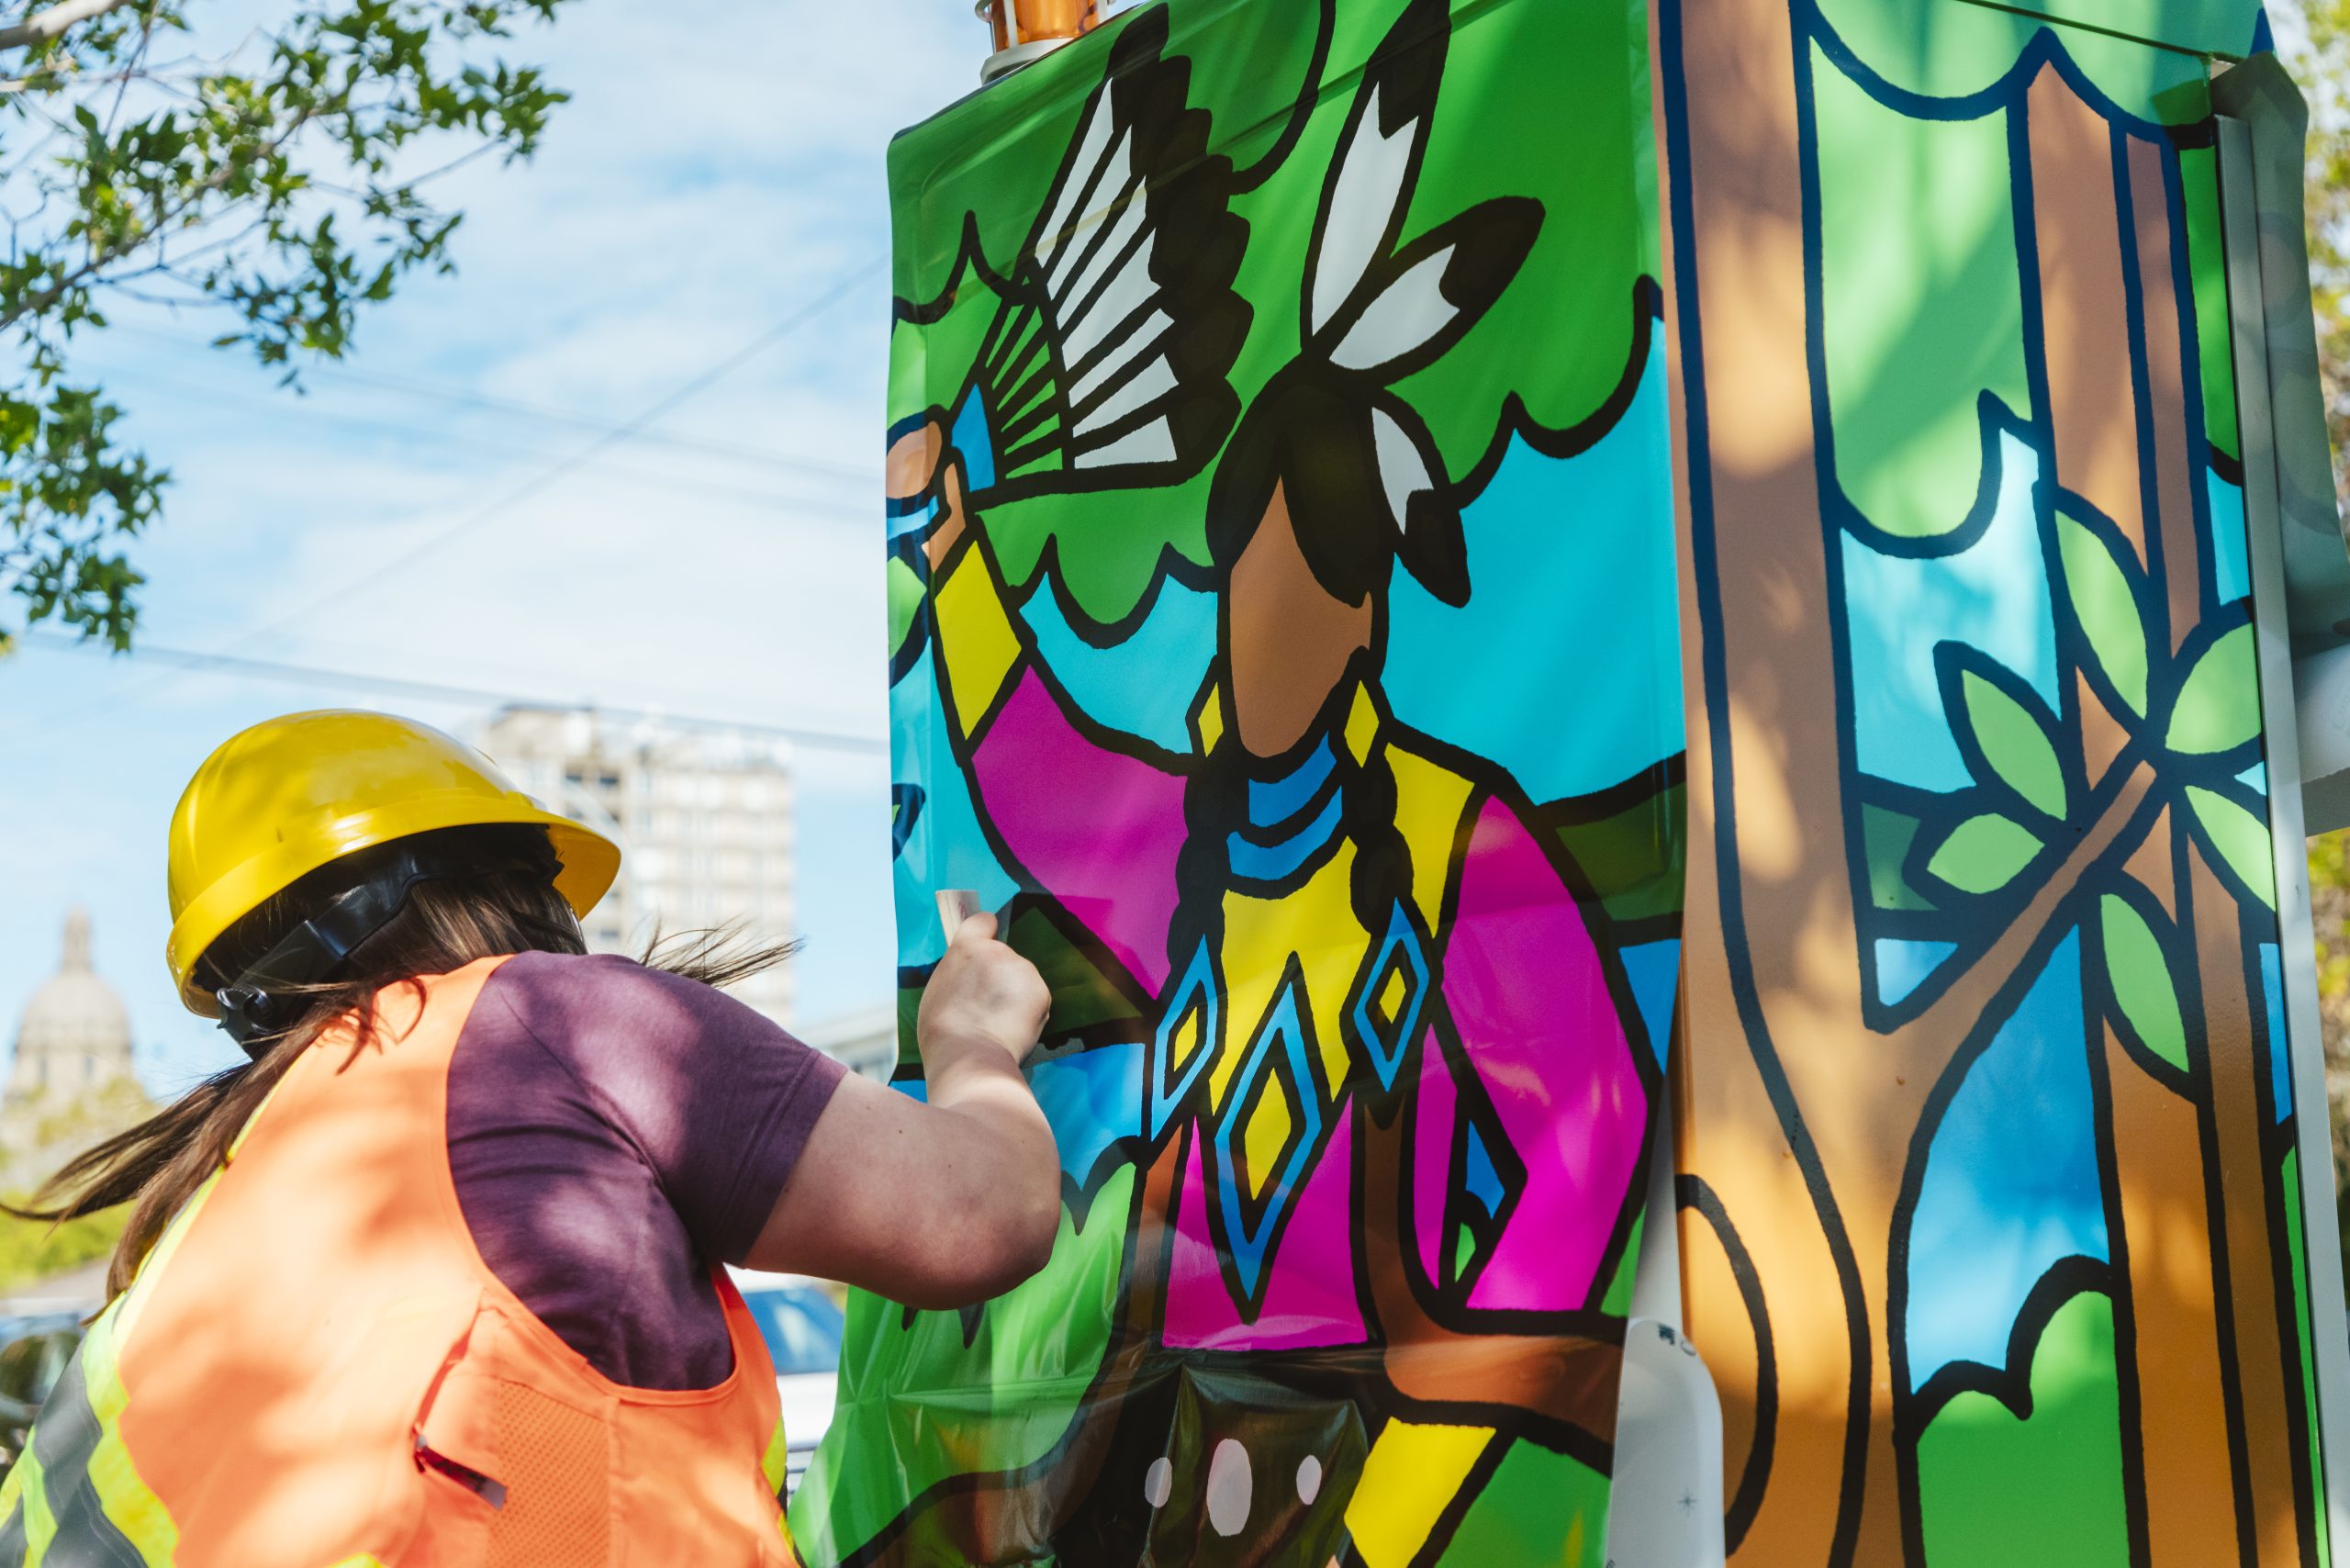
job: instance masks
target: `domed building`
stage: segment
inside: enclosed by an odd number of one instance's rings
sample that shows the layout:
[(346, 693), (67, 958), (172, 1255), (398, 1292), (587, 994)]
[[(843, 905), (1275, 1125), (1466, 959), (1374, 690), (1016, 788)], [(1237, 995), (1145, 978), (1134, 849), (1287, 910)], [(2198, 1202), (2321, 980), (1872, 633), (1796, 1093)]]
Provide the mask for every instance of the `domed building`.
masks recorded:
[(66, 916), (60, 969), (35, 991), (19, 1020), (6, 1089), (0, 1096), (0, 1136), (16, 1153), (44, 1141), (55, 1122), (119, 1121), (122, 1103), (144, 1102), (133, 1075), (132, 1041), (129, 1014), (118, 993), (92, 969), (90, 921), (78, 907)]

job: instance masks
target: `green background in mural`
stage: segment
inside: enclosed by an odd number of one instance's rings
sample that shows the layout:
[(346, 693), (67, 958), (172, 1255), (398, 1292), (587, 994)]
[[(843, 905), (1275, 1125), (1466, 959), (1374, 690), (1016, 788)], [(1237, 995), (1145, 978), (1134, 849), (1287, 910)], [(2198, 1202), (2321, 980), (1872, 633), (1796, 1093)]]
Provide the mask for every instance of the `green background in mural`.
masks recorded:
[(1048, 1270), (1008, 1296), (958, 1316), (854, 1303), (837, 1419), (792, 1509), (811, 1561), (1600, 1562), (1620, 1350), (1678, 954), (1680, 671), (1645, 17), (1636, 6), (1414, 0), (1297, 8), (1226, 3), (1143, 9), (901, 137), (893, 152), (899, 315), (892, 336), (890, 558), (901, 963), (909, 1005), (939, 948), (932, 891), (973, 887), (1055, 986), (1054, 1030), (1030, 1076), (1061, 1143), (1069, 1223)]

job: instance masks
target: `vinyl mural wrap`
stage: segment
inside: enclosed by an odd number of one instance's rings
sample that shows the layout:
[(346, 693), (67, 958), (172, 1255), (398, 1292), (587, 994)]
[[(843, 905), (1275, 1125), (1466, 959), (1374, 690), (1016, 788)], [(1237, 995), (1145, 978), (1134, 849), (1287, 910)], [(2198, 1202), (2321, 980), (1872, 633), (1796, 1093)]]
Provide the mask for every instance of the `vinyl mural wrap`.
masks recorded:
[(2118, 5), (2095, 20), (2177, 49), (1942, 0), (1659, 0), (1655, 20), (1673, 295), (1676, 411), (1693, 462), (1682, 492), (1690, 589), (1690, 861), (1680, 1176), (1688, 1328), (1723, 1390), (1732, 1561), (1745, 1564), (2203, 1565), (2326, 1562), (2309, 1305), (2207, 66), (2189, 48), (2244, 51), (2263, 36), (2250, 6)]
[(792, 1510), (811, 1562), (1600, 1562), (1621, 1345), (1679, 949), (1681, 676), (1644, 16), (1628, 5), (1385, 3), (1322, 7), (1225, 3), (1144, 9), (902, 137), (892, 152), (898, 262), (889, 477), (901, 950), (908, 1007), (942, 947), (932, 891), (973, 887), (1053, 983), (1053, 1020), (1031, 1079), (1058, 1137), (1068, 1212), (1051, 1266), (1013, 1294), (960, 1315), (854, 1302), (834, 1422)]
[(942, 948), (932, 892), (974, 887), (1054, 985), (1051, 1033), (1030, 1075), (1060, 1142), (1067, 1215), (1050, 1268), (1005, 1297), (960, 1315), (855, 1302), (835, 1419), (791, 1511), (811, 1562), (1601, 1564), (1620, 1361), (1654, 1104), (1673, 1073), (1685, 1326), (1721, 1390), (1732, 1561), (1784, 1568), (2325, 1562), (2309, 1306), (2206, 62), (2265, 37), (2243, 0), (2122, 0), (2088, 29), (1956, 0), (1175, 1), (1129, 14), (899, 140), (888, 554), (906, 1092), (913, 998)]

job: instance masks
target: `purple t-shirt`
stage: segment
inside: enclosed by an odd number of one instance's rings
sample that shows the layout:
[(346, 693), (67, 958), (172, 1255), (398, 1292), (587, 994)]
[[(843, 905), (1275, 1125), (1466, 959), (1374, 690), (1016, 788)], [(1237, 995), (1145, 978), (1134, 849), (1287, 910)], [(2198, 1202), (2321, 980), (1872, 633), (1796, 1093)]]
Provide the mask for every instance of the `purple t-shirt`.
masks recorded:
[(534, 952), (513, 957), (491, 976), (461, 1033), (450, 1069), (446, 1137), (458, 1198), (479, 1252), (498, 1279), (600, 1373), (625, 1385), (658, 1389), (702, 1389), (724, 1381), (733, 1365), (726, 1324), (708, 1273), (712, 1261), (741, 1262), (759, 1233), (845, 1070), (736, 1001), (711, 988), (610, 956), (573, 957)]

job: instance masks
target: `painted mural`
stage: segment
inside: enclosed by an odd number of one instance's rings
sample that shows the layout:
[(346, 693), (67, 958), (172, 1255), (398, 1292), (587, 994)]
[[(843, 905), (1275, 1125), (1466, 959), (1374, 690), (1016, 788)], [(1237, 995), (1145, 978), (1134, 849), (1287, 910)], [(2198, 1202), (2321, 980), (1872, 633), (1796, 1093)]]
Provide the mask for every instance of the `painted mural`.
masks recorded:
[(1692, 629), (1689, 922), (1680, 1182), (1689, 1328), (1721, 1384), (1728, 1428), (1727, 1539), (1740, 1564), (2314, 1564), (2327, 1561), (2284, 1009), (2205, 58), (2116, 35), (2241, 52), (2260, 37), (2246, 6), (2103, 8), (2098, 31), (1941, 0), (1659, 0), (1656, 21), (1668, 197)]
[(793, 1507), (811, 1562), (1599, 1563), (1621, 1343), (1678, 960), (1681, 678), (1644, 23), (1636, 6), (1381, 1), (1315, 8), (1225, 3), (1146, 8), (904, 136), (892, 153), (898, 262), (889, 477), (901, 963), (909, 1002), (941, 950), (932, 891), (973, 887), (1053, 982), (1054, 1014), (1032, 1080), (1059, 1139), (1068, 1213), (1052, 1266), (1013, 1294), (962, 1315), (854, 1303), (835, 1422)]
[(1728, 1546), (1749, 1568), (2199, 1568), (2329, 1562), (2218, 207), (2208, 60), (2266, 39), (2243, 0), (2124, 0), (2083, 28), (1964, 0), (1177, 0), (1140, 9), (901, 137), (890, 160), (896, 227), (888, 560), (902, 1017), (941, 950), (933, 891), (973, 887), (1054, 985), (1051, 1030), (1030, 1075), (1060, 1141), (1066, 1215), (1051, 1267), (1012, 1294), (959, 1315), (854, 1302), (837, 1417), (791, 1510), (811, 1562), (1602, 1564), (1619, 1364), (1656, 1103), (1673, 1082), (1685, 1324), (1723, 1397)]

